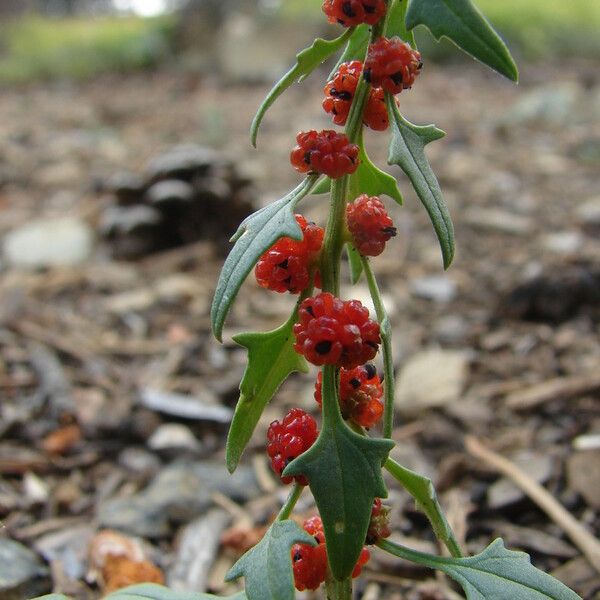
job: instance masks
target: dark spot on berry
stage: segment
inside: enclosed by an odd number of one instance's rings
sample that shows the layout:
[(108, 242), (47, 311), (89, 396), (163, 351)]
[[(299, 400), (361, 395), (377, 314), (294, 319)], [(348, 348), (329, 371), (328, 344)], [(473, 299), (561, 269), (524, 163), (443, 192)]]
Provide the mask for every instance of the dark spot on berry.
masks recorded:
[(282, 471), (297, 457), (291, 456), (291, 457), (287, 457), (284, 462), (284, 469), (282, 469)]
[(281, 262), (276, 265), (277, 266), (283, 269), (287, 269), (288, 267), (288, 259), (286, 258)]
[(377, 373), (375, 365), (372, 364), (372, 363), (368, 363), (364, 365), (364, 368), (368, 379), (372, 379), (376, 374)]
[(307, 151), (304, 155), (304, 162), (308, 165), (310, 165), (311, 159), (311, 151)]
[(375, 11), (375, 6), (369, 5), (367, 5), (363, 3), (363, 8), (366, 14), (373, 14)]
[(403, 79), (402, 72), (397, 72), (391, 75), (390, 76), (391, 81), (392, 80), (395, 85), (399, 85), (402, 83)]
[(337, 19), (338, 24), (345, 26), (345, 21), (341, 19)]
[(352, 95), (350, 92), (346, 91), (341, 91), (339, 92), (338, 93), (338, 98), (344, 101), (351, 101), (352, 99)]
[(378, 349), (379, 346), (380, 345), (374, 342), (368, 341), (367, 340), (366, 345), (367, 345), (371, 347), (371, 348)]
[(335, 88), (331, 88), (329, 92), (330, 96), (335, 97), (337, 97), (339, 93), (337, 89)]
[(358, 389), (360, 386), (361, 385), (359, 380), (357, 378), (352, 378), (349, 382), (350, 384), (354, 389)]
[(353, 11), (351, 2), (344, 2), (342, 5), (342, 11), (347, 17), (351, 18), (356, 16), (356, 13)]
[(287, 278), (283, 280), (283, 284), (284, 283), (289, 286), (290, 282), (291, 284), (291, 279), (292, 279), (290, 275), (288, 278), (287, 276)]
[(305, 309), (307, 313), (313, 317), (315, 316), (314, 314), (313, 307), (311, 306), (307, 306)]
[(324, 340), (319, 342), (315, 345), (315, 350), (318, 354), (323, 355), (324, 355), (328, 354), (331, 350), (332, 346), (332, 342), (328, 340)]
[(377, 540), (377, 536), (367, 534), (365, 541), (365, 545), (371, 545), (375, 544)]
[(365, 69), (363, 73), (363, 76), (366, 81), (370, 84), (371, 82), (371, 69)]
[(313, 536), (315, 540), (318, 543), (316, 544), (320, 544), (320, 541), (318, 537), (317, 536)]
[(391, 237), (393, 237), (397, 235), (397, 229), (394, 227), (384, 227), (386, 228), (382, 228), (382, 232), (383, 232)]
[(302, 553), (298, 550), (297, 549), (293, 556), (293, 561), (295, 562), (299, 561), (302, 557)]
[(420, 60), (417, 66), (417, 70), (421, 70), (423, 67), (423, 62), (421, 61)]
[(332, 114), (337, 115), (338, 113), (336, 109), (335, 110), (335, 106), (332, 110)]

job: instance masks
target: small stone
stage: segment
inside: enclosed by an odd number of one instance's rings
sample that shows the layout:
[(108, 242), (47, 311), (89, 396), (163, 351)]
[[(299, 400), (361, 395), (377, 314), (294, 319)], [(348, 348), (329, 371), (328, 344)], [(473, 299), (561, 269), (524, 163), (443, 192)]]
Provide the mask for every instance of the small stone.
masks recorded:
[(584, 241), (582, 235), (576, 231), (563, 231), (542, 236), (541, 240), (541, 244), (544, 249), (559, 255), (566, 255), (573, 254), (580, 250)]
[(146, 475), (147, 474), (154, 474), (160, 469), (161, 463), (157, 457), (143, 448), (130, 446), (126, 448), (119, 454), (118, 463), (130, 472)]
[(201, 445), (189, 428), (184, 425), (173, 423), (168, 423), (162, 425), (157, 428), (148, 440), (148, 445), (151, 449), (156, 451), (177, 449), (180, 450), (187, 450), (195, 453), (201, 449)]
[(232, 410), (219, 404), (216, 396), (207, 389), (196, 396), (190, 396), (146, 388), (140, 392), (140, 402), (145, 408), (173, 416), (189, 419), (227, 423), (231, 420), (233, 414)]
[(191, 185), (184, 181), (178, 180), (163, 180), (156, 183), (149, 188), (146, 194), (148, 202), (160, 208), (176, 207), (191, 202), (194, 195), (194, 190)]
[(398, 379), (399, 383), (396, 390), (395, 399), (395, 407), (404, 414), (413, 414), (430, 408), (443, 406), (449, 403), (459, 401), (467, 380), (469, 363), (469, 355), (466, 351), (452, 350), (430, 349), (421, 352), (411, 357), (402, 368)]
[(575, 113), (581, 92), (581, 88), (575, 82), (563, 82), (537, 88), (522, 96), (507, 114), (510, 114), (510, 120), (519, 123), (534, 121), (542, 121), (560, 124)]
[(146, 171), (148, 179), (156, 181), (167, 178), (180, 179), (188, 180), (195, 174), (205, 174), (218, 159), (217, 153), (211, 148), (190, 144), (175, 147), (151, 160), (147, 167)]
[(451, 301), (456, 297), (457, 289), (456, 283), (450, 277), (443, 275), (437, 276), (428, 276), (415, 279), (410, 282), (410, 291), (414, 296), (443, 304)]
[(81, 525), (67, 528), (44, 535), (36, 540), (34, 547), (48, 562), (59, 561), (65, 576), (72, 580), (77, 580), (83, 578), (86, 572), (87, 564), (88, 547), (94, 533), (93, 527), (88, 525)]
[(123, 206), (128, 206), (137, 203), (144, 194), (145, 184), (142, 177), (129, 172), (118, 172), (111, 176), (106, 183), (105, 188), (114, 194), (117, 200), (118, 205)]
[(576, 212), (578, 218), (582, 224), (596, 228), (596, 227), (600, 227), (600, 196), (589, 199), (577, 207)]
[(90, 256), (93, 249), (94, 239), (93, 232), (83, 220), (72, 217), (56, 219), (36, 220), (8, 233), (4, 241), (4, 253), (7, 260), (10, 265), (17, 268), (36, 268), (77, 265), (86, 261)]
[[(553, 461), (552, 457), (546, 454), (536, 454), (529, 451), (523, 451), (510, 458), (512, 462), (534, 480), (541, 484), (546, 482), (551, 476), (553, 472)], [(525, 498), (525, 493), (510, 480), (503, 477), (490, 486), (487, 493), (487, 501), (489, 508), (494, 510), (505, 508), (520, 501)]]
[(533, 229), (533, 223), (530, 218), (497, 209), (481, 208), (472, 207), (467, 210), (465, 214), (465, 221), (474, 228), (493, 232), (509, 234), (517, 236), (523, 236), (529, 234)]
[(600, 497), (599, 493), (600, 487), (600, 450), (590, 450), (573, 453), (568, 457), (566, 466), (567, 478), (569, 487), (579, 493), (584, 499), (589, 506), (595, 509), (600, 509)]
[(442, 344), (463, 345), (468, 336), (470, 327), (468, 322), (460, 315), (444, 315), (435, 322), (433, 326), (433, 330), (437, 340)]
[(21, 544), (8, 538), (0, 538), (0, 598), (8, 600), (16, 600), (30, 598), (49, 592), (52, 585), (48, 569), (33, 552)]
[(32, 504), (43, 504), (48, 500), (49, 492), (48, 484), (35, 474), (31, 472), (27, 472), (23, 479), (23, 491), (28, 501)]
[(149, 206), (138, 205), (124, 207), (120, 206), (112, 206), (106, 209), (103, 214), (100, 225), (100, 230), (102, 234), (110, 239), (118, 237), (120, 235), (126, 235), (139, 232), (153, 231), (159, 226), (162, 220), (162, 216), (158, 210)]
[(216, 508), (210, 510), (206, 515), (194, 521), (185, 527), (179, 537), (179, 542), (175, 559), (172, 567), (168, 574), (168, 586), (175, 591), (184, 591), (191, 590), (202, 591), (206, 590), (210, 572), (219, 548), (221, 535), (229, 523), (231, 518), (227, 512), (221, 509)]

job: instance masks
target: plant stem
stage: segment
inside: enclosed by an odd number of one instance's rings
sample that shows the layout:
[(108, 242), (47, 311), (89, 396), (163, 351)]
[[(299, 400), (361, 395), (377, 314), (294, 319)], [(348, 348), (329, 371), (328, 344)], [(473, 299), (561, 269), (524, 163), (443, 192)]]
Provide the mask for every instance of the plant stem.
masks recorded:
[(285, 503), (277, 516), (276, 520), (279, 521), (287, 520), (291, 514), (295, 506), (303, 491), (305, 486), (301, 485), (297, 482), (295, 482)]
[(391, 341), (392, 331), (390, 322), (381, 295), (378, 285), (369, 261), (367, 257), (361, 256), (361, 261), (368, 285), (371, 297), (374, 304), (377, 318), (380, 324), (382, 343), (383, 366), (384, 372), (384, 405), (383, 428), (383, 436), (388, 439), (392, 438), (394, 398), (394, 372)]
[(327, 600), (352, 600), (352, 584), (351, 577), (342, 581), (338, 581), (332, 577), (328, 577), (325, 583), (326, 594)]

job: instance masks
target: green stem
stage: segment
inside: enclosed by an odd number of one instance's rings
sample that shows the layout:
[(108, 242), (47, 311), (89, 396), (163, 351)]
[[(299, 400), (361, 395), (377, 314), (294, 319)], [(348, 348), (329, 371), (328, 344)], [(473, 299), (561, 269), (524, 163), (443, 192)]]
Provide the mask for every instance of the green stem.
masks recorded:
[(438, 569), (443, 566), (447, 566), (447, 564), (452, 562), (452, 559), (447, 559), (426, 553), (420, 552), (390, 541), (385, 539), (383, 539), (376, 543), (378, 547), (391, 554), (400, 558), (435, 569)]
[(304, 486), (299, 484), (298, 482), (295, 482), (285, 503), (277, 516), (276, 520), (279, 521), (287, 520), (290, 516), (294, 508), (304, 489)]
[(426, 515), (436, 536), (447, 548), (452, 556), (456, 558), (462, 557), (462, 552), (457, 540), (443, 512), (434, 487), (431, 480), (401, 465), (389, 457), (383, 465), (390, 473), (413, 497), (417, 505)]
[(369, 261), (367, 257), (361, 256), (361, 260), (367, 281), (371, 297), (375, 307), (376, 315), (380, 325), (382, 344), (383, 363), (384, 373), (384, 406), (383, 429), (383, 436), (388, 439), (392, 438), (394, 398), (394, 374), (391, 339), (392, 331), (389, 319), (381, 295), (378, 285)]
[(325, 583), (326, 594), (327, 600), (352, 600), (352, 582), (351, 577), (342, 581), (337, 580), (330, 576), (328, 576)]

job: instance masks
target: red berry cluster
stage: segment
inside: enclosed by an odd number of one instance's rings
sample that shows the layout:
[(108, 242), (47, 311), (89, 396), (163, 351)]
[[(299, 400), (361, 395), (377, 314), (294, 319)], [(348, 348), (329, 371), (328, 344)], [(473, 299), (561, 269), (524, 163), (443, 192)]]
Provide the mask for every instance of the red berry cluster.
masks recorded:
[[(316, 539), (317, 546), (310, 546), (306, 544), (296, 544), (292, 546), (291, 551), (295, 586), (299, 591), (317, 589), (325, 580), (327, 573), (327, 555), (322, 521), (320, 517), (314, 516), (304, 521), (303, 528)], [(367, 549), (363, 548), (352, 574), (353, 579), (359, 576), (363, 566), (370, 560), (370, 554)]]
[(389, 38), (381, 37), (369, 46), (368, 53), (364, 68), (364, 78), (375, 87), (379, 87), (392, 94), (398, 94), (404, 89), (410, 88), (413, 84), (422, 67), (420, 53), (412, 48), (409, 44), (397, 37)]
[(290, 160), (294, 168), (301, 173), (313, 172), (323, 174), (335, 179), (355, 172), (358, 167), (359, 161), (358, 156), (360, 147), (351, 143), (346, 135), (338, 133), (333, 130), (324, 130), (320, 132), (311, 130), (307, 132), (301, 132), (296, 136), (297, 145), (293, 149), (290, 155)]
[(379, 325), (376, 321), (369, 319), (369, 312), (358, 300), (342, 301), (326, 291), (314, 297), (308, 298), (301, 303), (299, 309), (299, 322), (294, 325), (296, 341), (294, 348), (310, 362), (318, 366), (326, 364), (352, 369), (374, 358), (381, 342)]
[[(360, 61), (357, 60), (341, 64), (338, 70), (324, 88), (325, 98), (322, 105), (325, 111), (333, 115), (333, 122), (338, 125), (344, 125), (347, 119), (362, 70), (364, 64)], [(383, 131), (389, 126), (389, 121), (382, 88), (372, 87), (363, 114), (363, 123), (374, 130)]]
[[(263, 287), (280, 293), (289, 292), (295, 295), (307, 288), (311, 281), (311, 272), (317, 263), (324, 235), (324, 229), (308, 221), (301, 215), (295, 215), (296, 220), (303, 233), (303, 240), (296, 240), (286, 237), (280, 239), (265, 253), (260, 258), (255, 268), (255, 274), (258, 284)], [(318, 270), (315, 274), (316, 285), (320, 288), (320, 280)]]
[(353, 244), (360, 253), (365, 256), (376, 256), (382, 253), (386, 242), (397, 233), (396, 229), (383, 204), (377, 196), (373, 197), (363, 194), (347, 205), (346, 210), (347, 225), (353, 239)]
[[(368, 428), (372, 427), (381, 419), (384, 409), (382, 401), (383, 390), (380, 379), (373, 364), (369, 363), (349, 370), (345, 369), (340, 369), (340, 376), (339, 399), (342, 416), (346, 419), (350, 419), (360, 426)], [(322, 373), (318, 373), (314, 396), (320, 406), (322, 403)]]
[(380, 539), (389, 537), (391, 534), (391, 530), (389, 524), (389, 507), (383, 505), (380, 498), (375, 498), (372, 510), (371, 517), (365, 543), (368, 545), (376, 544)]
[(277, 419), (271, 423), (267, 432), (267, 452), (271, 460), (272, 469), (280, 476), (283, 483), (287, 484), (294, 480), (303, 485), (308, 485), (308, 482), (304, 476), (282, 477), (281, 475), (286, 466), (294, 459), (311, 447), (318, 435), (317, 425), (314, 418), (301, 409), (292, 408), (280, 423)]
[(334, 23), (338, 23), (346, 27), (358, 25), (365, 23), (371, 25), (375, 25), (385, 15), (386, 9), (386, 5), (384, 0), (324, 0), (322, 7), (323, 12), (327, 15), (329, 22)]

